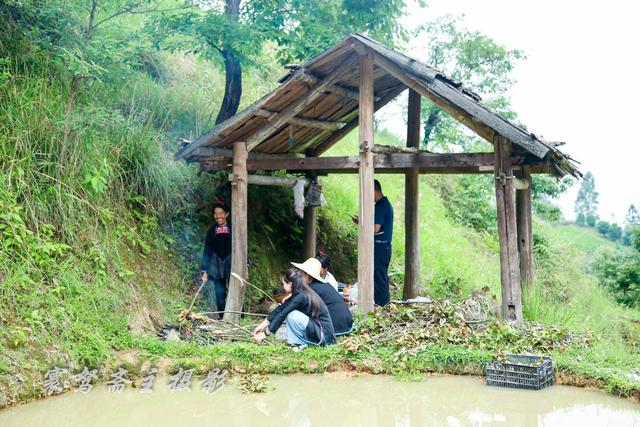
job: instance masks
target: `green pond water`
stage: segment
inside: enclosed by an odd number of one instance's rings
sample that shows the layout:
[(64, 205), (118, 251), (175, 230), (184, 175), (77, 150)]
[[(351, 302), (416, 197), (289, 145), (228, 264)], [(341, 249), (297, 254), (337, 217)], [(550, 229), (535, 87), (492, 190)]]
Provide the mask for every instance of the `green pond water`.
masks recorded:
[(244, 394), (232, 382), (214, 394), (203, 392), (195, 379), (190, 390), (170, 392), (166, 380), (158, 380), (152, 393), (144, 394), (130, 388), (119, 394), (110, 393), (105, 386), (98, 386), (86, 394), (72, 392), (0, 411), (0, 427), (51, 426), (176, 426), (396, 426), (640, 426), (640, 405), (594, 391), (558, 385), (538, 391), (507, 389), (487, 386), (482, 379), (470, 377), (429, 377), (420, 382), (402, 382), (386, 376), (343, 377), (332, 375), (271, 376), (271, 390), (261, 394)]

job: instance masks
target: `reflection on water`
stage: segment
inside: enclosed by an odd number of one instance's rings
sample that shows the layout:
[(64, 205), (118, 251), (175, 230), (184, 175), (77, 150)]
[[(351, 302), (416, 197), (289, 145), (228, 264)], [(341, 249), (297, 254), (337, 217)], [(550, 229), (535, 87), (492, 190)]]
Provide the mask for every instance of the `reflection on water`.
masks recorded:
[(556, 386), (539, 391), (505, 389), (486, 386), (482, 380), (469, 377), (431, 377), (422, 382), (406, 383), (382, 376), (369, 376), (350, 378), (299, 375), (272, 377), (275, 390), (259, 395), (244, 395), (233, 384), (213, 395), (201, 392), (196, 384), (193, 391), (170, 393), (165, 385), (158, 384), (152, 394), (141, 394), (131, 389), (119, 395), (110, 394), (104, 386), (97, 387), (86, 395), (72, 393), (0, 411), (0, 426), (152, 426), (156, 427), (171, 426), (332, 426), (487, 426), (491, 425), (514, 426), (640, 426), (640, 405), (599, 393), (570, 387)]

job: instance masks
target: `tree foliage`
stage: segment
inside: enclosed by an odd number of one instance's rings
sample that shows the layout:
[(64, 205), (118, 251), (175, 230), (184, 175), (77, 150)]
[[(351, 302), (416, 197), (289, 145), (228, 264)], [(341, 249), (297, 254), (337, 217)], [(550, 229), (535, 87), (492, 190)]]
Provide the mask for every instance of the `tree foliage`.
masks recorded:
[(628, 209), (625, 219), (625, 224), (628, 226), (640, 226), (640, 214), (634, 204), (631, 204)]
[(601, 235), (606, 236), (609, 231), (610, 227), (610, 223), (606, 221), (602, 220), (600, 220), (596, 225), (596, 229)]
[(590, 215), (597, 216), (598, 200), (598, 193), (595, 189), (595, 180), (593, 175), (591, 172), (587, 172), (584, 176), (576, 199), (574, 210), (576, 214), (584, 214), (587, 219)]
[(640, 307), (640, 254), (636, 253), (628, 254), (617, 251), (606, 251), (598, 256), (594, 263), (594, 269), (601, 285), (610, 291), (617, 303), (632, 307)]
[(620, 240), (620, 239), (622, 235), (622, 228), (616, 223), (612, 223), (609, 228), (608, 232), (607, 233), (607, 237), (614, 242)]
[[(502, 94), (514, 84), (512, 73), (515, 63), (526, 56), (521, 50), (507, 48), (482, 33), (461, 28), (462, 16), (446, 16), (421, 26), (417, 29), (416, 36), (427, 35), (427, 63), (441, 71), (449, 77), (460, 82), (465, 86), (487, 97), (486, 103), (495, 111), (505, 114), (514, 119), (516, 115), (511, 111), (508, 100)], [(423, 145), (441, 149), (449, 150), (451, 145), (458, 145), (465, 149), (471, 140), (461, 131), (456, 121), (431, 102), (425, 102), (422, 108), (423, 125), (424, 129)]]
[(242, 92), (242, 66), (251, 63), (261, 53), (265, 43), (272, 42), (278, 45), (278, 58), (282, 63), (303, 61), (322, 51), (354, 32), (364, 32), (385, 43), (393, 45), (405, 36), (399, 21), (404, 14), (405, 0), (390, 0), (382, 2), (377, 0), (256, 0), (244, 2), (237, 0), (194, 0), (188, 10), (169, 13), (154, 23), (152, 32), (158, 46), (187, 50), (224, 64), (226, 82), (224, 99), (215, 123), (220, 123), (237, 112)]

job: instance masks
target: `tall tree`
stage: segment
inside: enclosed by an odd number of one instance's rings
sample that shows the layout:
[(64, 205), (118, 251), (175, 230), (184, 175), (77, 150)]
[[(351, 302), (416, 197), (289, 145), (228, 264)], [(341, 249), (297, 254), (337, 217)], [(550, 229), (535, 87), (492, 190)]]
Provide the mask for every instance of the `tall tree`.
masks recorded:
[(404, 15), (405, 0), (389, 0), (382, 2), (378, 0), (258, 0), (243, 2), (236, 0), (193, 0), (188, 10), (168, 14), (158, 21), (153, 31), (158, 45), (163, 44), (170, 48), (188, 50), (224, 64), (225, 74), (225, 93), (215, 123), (219, 123), (234, 115), (238, 109), (242, 93), (242, 66), (256, 60), (266, 42), (276, 43), (279, 48), (279, 59), (282, 63), (300, 61), (310, 57), (354, 32), (365, 32), (387, 43), (396, 41), (404, 35), (398, 19)]
[(587, 172), (584, 176), (576, 199), (574, 210), (577, 215), (582, 214), (587, 218), (591, 216), (597, 217), (598, 199), (598, 193), (595, 189), (595, 180), (593, 175), (591, 172)]
[[(514, 83), (511, 73), (517, 61), (526, 57), (519, 49), (508, 49), (479, 32), (461, 28), (462, 16), (446, 16), (420, 26), (416, 32), (416, 37), (427, 35), (427, 63), (441, 71), (453, 79), (459, 81), (466, 87), (483, 95), (493, 109), (510, 119), (514, 119), (515, 115), (510, 109), (508, 100), (501, 95)], [(448, 150), (450, 144), (460, 145), (468, 142), (469, 138), (460, 133), (456, 122), (433, 103), (423, 103), (422, 113), (424, 130), (423, 146), (431, 145)]]
[(625, 224), (628, 226), (640, 226), (640, 214), (634, 204), (631, 204), (628, 209), (625, 220)]

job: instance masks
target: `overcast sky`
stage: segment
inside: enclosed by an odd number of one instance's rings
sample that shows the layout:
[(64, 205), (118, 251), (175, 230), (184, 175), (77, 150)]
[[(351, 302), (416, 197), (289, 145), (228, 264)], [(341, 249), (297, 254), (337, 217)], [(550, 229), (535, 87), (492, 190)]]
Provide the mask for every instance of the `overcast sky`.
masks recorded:
[[(602, 219), (622, 223), (630, 203), (640, 205), (640, 180), (637, 173), (640, 168), (640, 139), (634, 125), (640, 121), (639, 113), (640, 87), (636, 79), (640, 72), (640, 7), (633, 1), (616, 0), (602, 1), (579, 1), (537, 0), (532, 2), (500, 0), (428, 0), (428, 7), (421, 11), (412, 5), (406, 24), (409, 28), (448, 14), (465, 14), (463, 26), (481, 32), (509, 48), (517, 48), (525, 51), (527, 59), (518, 63), (514, 73), (517, 83), (509, 92), (513, 107), (529, 130), (550, 140), (568, 142), (561, 149), (581, 162), (580, 170), (594, 173), (600, 202), (599, 213)], [(558, 201), (567, 218), (574, 218), (573, 207), (579, 183)], [(420, 46), (410, 45), (412, 56), (417, 56)]]

